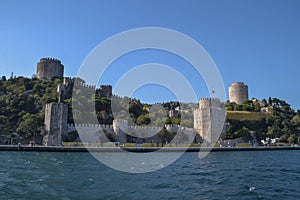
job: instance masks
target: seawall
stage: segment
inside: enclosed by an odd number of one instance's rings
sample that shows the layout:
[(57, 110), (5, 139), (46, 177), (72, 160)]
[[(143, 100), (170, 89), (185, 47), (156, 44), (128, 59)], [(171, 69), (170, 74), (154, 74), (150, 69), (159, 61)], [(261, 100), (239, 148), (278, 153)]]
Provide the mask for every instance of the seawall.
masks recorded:
[(182, 151), (191, 152), (197, 152), (201, 151), (206, 152), (210, 151), (213, 152), (236, 151), (266, 151), (289, 150), (300, 150), (300, 146), (288, 147), (290, 146), (270, 147), (216, 147), (212, 148), (202, 147), (203, 148), (197, 147), (191, 147), (187, 148), (179, 147), (166, 147), (162, 148), (158, 147), (87, 147), (89, 148), (81, 147), (70, 147), (50, 146), (44, 147), (46, 146), (36, 146), (32, 147), (26, 146), (19, 147), (15, 145), (0, 145), (0, 151), (13, 151), (36, 152), (90, 152), (88, 151), (95, 152), (122, 152), (125, 150), (130, 152), (143, 153), (152, 152), (160, 150), (160, 152), (184, 152)]

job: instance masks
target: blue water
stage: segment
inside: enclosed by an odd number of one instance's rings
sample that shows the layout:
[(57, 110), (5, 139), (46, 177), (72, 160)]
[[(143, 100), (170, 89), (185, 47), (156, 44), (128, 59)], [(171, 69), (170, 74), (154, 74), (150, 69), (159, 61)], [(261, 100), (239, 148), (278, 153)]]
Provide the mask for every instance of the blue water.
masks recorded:
[(35, 152), (0, 152), (0, 199), (161, 199), (267, 199), (300, 199), (300, 151), (267, 151), (265, 152), (219, 152), (211, 153), (205, 158), (200, 160), (197, 153), (186, 153), (178, 160), (171, 165), (161, 170), (144, 174), (132, 174), (116, 171), (101, 164), (88, 153), (57, 153)]

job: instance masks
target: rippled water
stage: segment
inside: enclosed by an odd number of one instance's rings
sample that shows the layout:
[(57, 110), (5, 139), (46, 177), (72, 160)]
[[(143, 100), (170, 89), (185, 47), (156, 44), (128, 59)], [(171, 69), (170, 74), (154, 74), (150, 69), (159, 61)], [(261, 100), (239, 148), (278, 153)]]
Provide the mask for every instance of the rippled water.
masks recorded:
[(113, 170), (101, 164), (88, 153), (60, 153), (32, 152), (0, 152), (0, 199), (125, 199), (248, 199), (300, 199), (300, 151), (267, 151), (265, 152), (221, 152), (211, 153), (205, 158), (200, 160), (197, 153), (186, 153), (178, 160), (168, 167), (158, 171), (144, 174), (130, 174)]

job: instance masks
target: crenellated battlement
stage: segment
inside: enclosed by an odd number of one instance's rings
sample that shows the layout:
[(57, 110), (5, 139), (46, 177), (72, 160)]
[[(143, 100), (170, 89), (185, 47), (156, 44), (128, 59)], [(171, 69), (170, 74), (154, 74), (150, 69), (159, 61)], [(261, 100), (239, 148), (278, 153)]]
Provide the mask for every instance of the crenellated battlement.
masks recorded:
[(111, 89), (112, 86), (108, 84), (104, 84), (104, 85), (99, 86), (102, 87), (100, 86), (104, 87), (110, 87)]
[(232, 85), (246, 85), (242, 82), (233, 82)]
[[(100, 124), (68, 124), (68, 128), (70, 129), (83, 128), (113, 128), (116, 126), (121, 127), (119, 126), (125, 125), (129, 125), (125, 122), (127, 122), (127, 120), (118, 120), (119, 123), (116, 123), (115, 121), (114, 125)], [(158, 130), (158, 131), (162, 129), (162, 127), (150, 126), (128, 126), (128, 130), (134, 131), (145, 130)], [(175, 132), (179, 130), (184, 130), (188, 128), (184, 127), (179, 126), (181, 125), (170, 124), (165, 124), (164, 126), (168, 131)]]
[(115, 118), (114, 123), (121, 124), (128, 124), (128, 120), (122, 119), (116, 119)]
[(92, 89), (96, 90), (96, 85), (91, 85), (81, 82), (79, 82), (75, 81), (74, 84), (75, 87), (81, 88)]
[(129, 126), (129, 129), (136, 130), (161, 130), (161, 127), (146, 126)]
[(112, 96), (112, 86), (110, 85), (100, 85), (99, 89), (96, 90), (96, 92), (99, 96), (104, 97), (111, 98)]
[(200, 101), (220, 101), (220, 99), (218, 98), (200, 98)]
[(86, 128), (90, 127), (94, 127), (105, 128), (110, 128), (114, 127), (112, 125), (102, 124), (68, 124), (68, 127), (71, 128), (84, 127), (88, 127)]
[(210, 108), (214, 107), (215, 108), (219, 108), (221, 107), (221, 103), (220, 99), (216, 98), (201, 98), (199, 102), (199, 108)]
[(48, 58), (44, 57), (46, 58), (42, 58), (41, 57), (40, 62), (55, 62), (61, 64), (61, 61), (55, 58), (50, 58), (46, 57)]
[(50, 80), (55, 77), (62, 78), (64, 73), (64, 66), (62, 65), (60, 60), (53, 58), (41, 58), (37, 65), (36, 77), (39, 79), (44, 80)]

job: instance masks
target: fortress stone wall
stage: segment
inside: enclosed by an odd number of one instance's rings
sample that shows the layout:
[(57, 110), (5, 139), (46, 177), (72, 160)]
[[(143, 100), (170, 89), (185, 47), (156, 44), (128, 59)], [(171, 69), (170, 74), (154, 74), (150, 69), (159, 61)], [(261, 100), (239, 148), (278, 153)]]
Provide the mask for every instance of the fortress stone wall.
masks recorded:
[(245, 101), (248, 100), (248, 86), (242, 82), (235, 82), (230, 86), (229, 87), (229, 98), (230, 102), (235, 102), (233, 103), (241, 104)]
[(199, 108), (194, 110), (194, 128), (197, 132), (205, 141), (208, 145), (213, 145), (218, 141), (220, 136), (222, 136), (225, 132), (226, 131), (225, 126), (225, 109), (221, 104), (220, 100), (216, 98), (201, 98), (199, 104)]
[(113, 128), (111, 125), (95, 124), (78, 124), (72, 125), (74, 124), (68, 124), (68, 133), (74, 131), (78, 131), (76, 132), (83, 133), (80, 138), (82, 142), (110, 142), (108, 141), (102, 141), (101, 133), (102, 135), (104, 132), (113, 133)]
[[(74, 124), (76, 125), (70, 124), (68, 126), (68, 133), (73, 131), (77, 131), (84, 134), (79, 135), (82, 142), (110, 142), (105, 140), (101, 136), (104, 132), (109, 133), (115, 134), (117, 137), (117, 141), (121, 143), (131, 142), (144, 143), (161, 143), (161, 139), (159, 138), (157, 134), (163, 127), (140, 126), (128, 126), (128, 121), (119, 119), (118, 120), (114, 120), (113, 125), (95, 124)], [(180, 130), (182, 131), (189, 130), (189, 128), (181, 127), (178, 125), (165, 125), (167, 131), (171, 133), (175, 133)], [(133, 136), (138, 138), (137, 141), (128, 141), (127, 135)]]
[(43, 58), (37, 63), (37, 67), (36, 76), (37, 78), (43, 80), (50, 80), (54, 77), (58, 77), (62, 78), (64, 73), (64, 67), (58, 59), (50, 58)]

